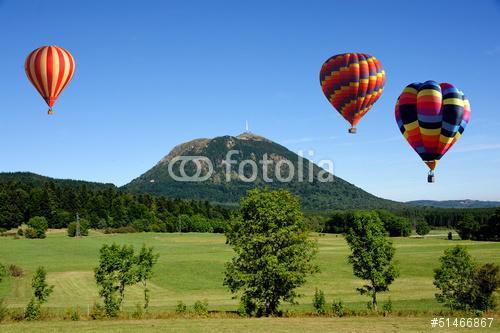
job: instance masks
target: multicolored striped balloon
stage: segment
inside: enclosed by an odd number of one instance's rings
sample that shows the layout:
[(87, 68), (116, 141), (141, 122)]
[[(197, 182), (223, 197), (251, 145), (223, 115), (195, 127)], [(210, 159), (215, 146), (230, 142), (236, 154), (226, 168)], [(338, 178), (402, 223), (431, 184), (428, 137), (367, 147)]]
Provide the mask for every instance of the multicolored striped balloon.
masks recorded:
[(53, 114), (52, 108), (58, 97), (73, 77), (75, 69), (75, 62), (73, 56), (66, 50), (60, 47), (54, 46), (43, 46), (32, 51), (28, 56), (25, 62), (25, 70), (28, 78), (49, 106), (48, 114)]
[(379, 60), (372, 56), (362, 53), (346, 53), (333, 56), (324, 62), (320, 72), (320, 83), (324, 94), (332, 105), (352, 126), (349, 132), (354, 134), (356, 131), (355, 126), (359, 121), (372, 107), (382, 93), (386, 78), (385, 73)]
[(407, 86), (399, 97), (395, 109), (395, 115), (397, 123), (401, 132), (408, 142), (430, 169), (428, 181), (433, 183), (434, 179), (433, 172), (438, 162), (442, 157), (455, 143), (464, 131), (470, 119), (470, 103), (464, 94), (450, 83), (438, 83), (434, 81), (427, 81), (423, 83), (413, 83)]

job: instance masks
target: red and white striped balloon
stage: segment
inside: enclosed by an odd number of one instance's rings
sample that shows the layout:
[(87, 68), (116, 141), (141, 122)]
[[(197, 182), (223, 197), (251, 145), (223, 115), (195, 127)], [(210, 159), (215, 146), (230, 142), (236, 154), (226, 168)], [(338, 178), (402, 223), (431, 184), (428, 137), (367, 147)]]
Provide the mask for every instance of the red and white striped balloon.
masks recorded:
[(28, 78), (49, 106), (48, 114), (53, 114), (52, 108), (58, 97), (73, 77), (75, 69), (75, 62), (73, 56), (66, 50), (60, 47), (54, 46), (43, 46), (32, 51), (28, 56), (25, 62), (25, 70)]

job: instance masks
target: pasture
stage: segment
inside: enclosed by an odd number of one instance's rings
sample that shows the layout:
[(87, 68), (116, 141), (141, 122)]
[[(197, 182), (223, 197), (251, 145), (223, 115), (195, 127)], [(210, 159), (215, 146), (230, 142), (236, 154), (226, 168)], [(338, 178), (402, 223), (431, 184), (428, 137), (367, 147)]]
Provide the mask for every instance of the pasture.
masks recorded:
[[(79, 306), (85, 314), (88, 306), (100, 301), (93, 276), (93, 268), (97, 265), (99, 247), (105, 243), (132, 244), (137, 250), (144, 242), (161, 254), (149, 287), (152, 291), (151, 311), (173, 311), (178, 301), (182, 301), (189, 306), (198, 300), (208, 300), (209, 310), (236, 310), (239, 304), (222, 284), (224, 265), (232, 256), (232, 250), (225, 242), (224, 235), (190, 233), (182, 234), (152, 233), (120, 234), (111, 235), (93, 232), (87, 237), (77, 239), (67, 237), (63, 230), (49, 232), (46, 239), (14, 239), (10, 237), (0, 237), (0, 262), (4, 264), (16, 264), (26, 270), (23, 278), (10, 278), (0, 284), (0, 296), (9, 308), (22, 308), (29, 302), (31, 275), (37, 266), (43, 265), (48, 270), (48, 282), (56, 287), (45, 307), (53, 311), (62, 311), (69, 307)], [(381, 294), (379, 302), (383, 303), (390, 295), (394, 311), (439, 311), (444, 308), (433, 299), (436, 290), (432, 283), (433, 269), (438, 266), (438, 259), (446, 248), (459, 244), (467, 247), (474, 258), (481, 262), (500, 262), (500, 243), (452, 240), (445, 240), (447, 231), (437, 231), (424, 238), (393, 238), (396, 249), (396, 259), (400, 268), (401, 275), (390, 288), (390, 292)], [(314, 235), (317, 240), (319, 245), (317, 260), (322, 272), (310, 278), (300, 291), (303, 295), (298, 305), (285, 305), (286, 309), (299, 312), (312, 312), (312, 297), (316, 287), (324, 290), (328, 303), (334, 300), (342, 300), (348, 309), (364, 309), (368, 298), (357, 293), (355, 289), (362, 285), (362, 281), (353, 276), (351, 266), (347, 263), (348, 247), (342, 235)], [(132, 287), (127, 290), (124, 307), (130, 309), (142, 301), (142, 290), (138, 287)]]

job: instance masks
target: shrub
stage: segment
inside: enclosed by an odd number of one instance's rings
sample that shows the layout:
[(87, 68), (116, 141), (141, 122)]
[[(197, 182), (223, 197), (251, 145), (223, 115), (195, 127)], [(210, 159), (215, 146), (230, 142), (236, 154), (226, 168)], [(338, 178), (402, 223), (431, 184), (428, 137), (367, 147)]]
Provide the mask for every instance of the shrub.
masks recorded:
[(451, 230), (450, 232), (448, 232), (447, 240), (448, 238), (448, 240), (452, 240), (453, 238)]
[(27, 320), (31, 321), (32, 320), (36, 320), (40, 318), (41, 310), (40, 304), (36, 301), (34, 297), (32, 297), (30, 301), (26, 307), (24, 314), (24, 318)]
[(197, 314), (199, 316), (207, 316), (208, 314), (208, 304), (207, 300), (203, 300), (205, 301), (197, 301), (195, 302), (193, 307), (195, 314)]
[(37, 234), (36, 230), (30, 227), (27, 227), (24, 232), (24, 236), (28, 239), (34, 239), (38, 238), (38, 234)]
[(249, 316), (253, 315), (256, 311), (256, 304), (248, 297), (244, 297), (244, 296), (240, 298), (240, 303), (238, 311), (240, 315), (244, 315)]
[(19, 227), (17, 230), (17, 235), (21, 237), (25, 235), (24, 234), (23, 228)]
[[(343, 317), (345, 313), (345, 308), (343, 303), (340, 299), (338, 302), (333, 301), (332, 306), (332, 310), (335, 316), (339, 317)], [(369, 302), (370, 304), (371, 306), (371, 302)]]
[(66, 310), (63, 318), (66, 320), (79, 321), (80, 319), (80, 309), (78, 305), (75, 309), (71, 308), (67, 308)]
[(3, 278), (8, 276), (8, 274), (7, 270), (4, 265), (0, 263), (0, 282), (2, 282)]
[(143, 317), (144, 311), (142, 305), (139, 303), (137, 303), (134, 312), (132, 313), (132, 317), (135, 319), (141, 319)]
[(315, 293), (313, 299), (313, 305), (315, 309), (318, 314), (325, 314), (326, 312), (326, 302), (325, 298), (324, 293), (323, 291), (316, 288)]
[(183, 314), (187, 312), (187, 307), (182, 301), (178, 301), (175, 311), (175, 312), (179, 314)]
[(500, 266), (491, 263), (487, 263), (477, 268), (474, 274), (471, 296), (472, 301), (471, 307), (478, 310), (485, 311), (495, 309), (496, 306), (494, 294), (495, 290), (500, 286)]
[(45, 217), (35, 216), (30, 219), (27, 224), (31, 228), (35, 230), (37, 238), (45, 238), (46, 236), (45, 234), (48, 228), (48, 223), (46, 218)]
[[(80, 236), (88, 236), (89, 225), (90, 226), (88, 221), (84, 219), (80, 219)], [(77, 223), (78, 222), (74, 221), (68, 224), (67, 233), (69, 237), (75, 237), (76, 235)]]
[(89, 312), (89, 316), (94, 320), (96, 320), (103, 319), (105, 316), (105, 312), (103, 306), (94, 302)]
[(4, 300), (2, 299), (0, 299), (0, 322), (2, 322), (6, 317), (8, 313), (8, 309), (7, 308), (4, 304)]
[(389, 297), (387, 301), (384, 303), (382, 309), (383, 307), (384, 314), (391, 313), (393, 311), (392, 302), (391, 298)]
[(14, 264), (10, 264), (8, 269), (9, 271), (9, 275), (12, 277), (22, 277), (24, 274), (24, 272), (22, 268)]

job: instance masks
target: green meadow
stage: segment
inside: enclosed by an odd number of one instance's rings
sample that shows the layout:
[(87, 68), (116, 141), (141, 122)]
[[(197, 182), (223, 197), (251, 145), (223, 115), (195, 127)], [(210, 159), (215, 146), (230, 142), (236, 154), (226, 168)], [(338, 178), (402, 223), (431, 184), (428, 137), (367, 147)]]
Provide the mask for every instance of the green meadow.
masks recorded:
[[(180, 234), (158, 233), (143, 233), (110, 235), (93, 232), (87, 237), (77, 239), (67, 237), (64, 230), (49, 232), (46, 239), (29, 240), (0, 237), (0, 263), (15, 264), (23, 268), (26, 274), (21, 278), (9, 278), (0, 284), (0, 296), (9, 308), (23, 308), (28, 302), (31, 294), (30, 285), (32, 271), (42, 264), (47, 269), (49, 283), (55, 286), (54, 291), (45, 307), (57, 311), (78, 305), (85, 312), (89, 305), (99, 301), (93, 275), (93, 268), (97, 265), (99, 248), (106, 243), (131, 244), (138, 249), (143, 243), (153, 247), (161, 255), (149, 287), (152, 291), (151, 310), (172, 311), (180, 300), (189, 306), (198, 300), (208, 300), (209, 310), (236, 310), (239, 304), (222, 284), (224, 265), (232, 256), (232, 250), (225, 242), (224, 235), (190, 233)], [(473, 257), (482, 263), (487, 262), (500, 263), (500, 243), (452, 240), (445, 240), (447, 231), (435, 231), (425, 238), (392, 238), (396, 249), (396, 259), (400, 268), (401, 275), (390, 288), (390, 292), (381, 294), (380, 304), (390, 296), (394, 310), (439, 311), (444, 309), (434, 298), (436, 290), (433, 284), (433, 269), (438, 266), (438, 259), (446, 248), (456, 245), (466, 246)], [(304, 296), (299, 299), (299, 305), (285, 305), (288, 310), (312, 312), (312, 297), (316, 287), (323, 290), (329, 303), (333, 300), (342, 300), (348, 309), (365, 309), (368, 298), (358, 294), (355, 289), (362, 285), (362, 281), (354, 277), (347, 261), (349, 250), (342, 235), (314, 235), (310, 236), (318, 241), (319, 251), (317, 260), (322, 272), (309, 278), (307, 283), (299, 290)], [(125, 308), (131, 308), (142, 301), (142, 289), (134, 286), (126, 291)]]

